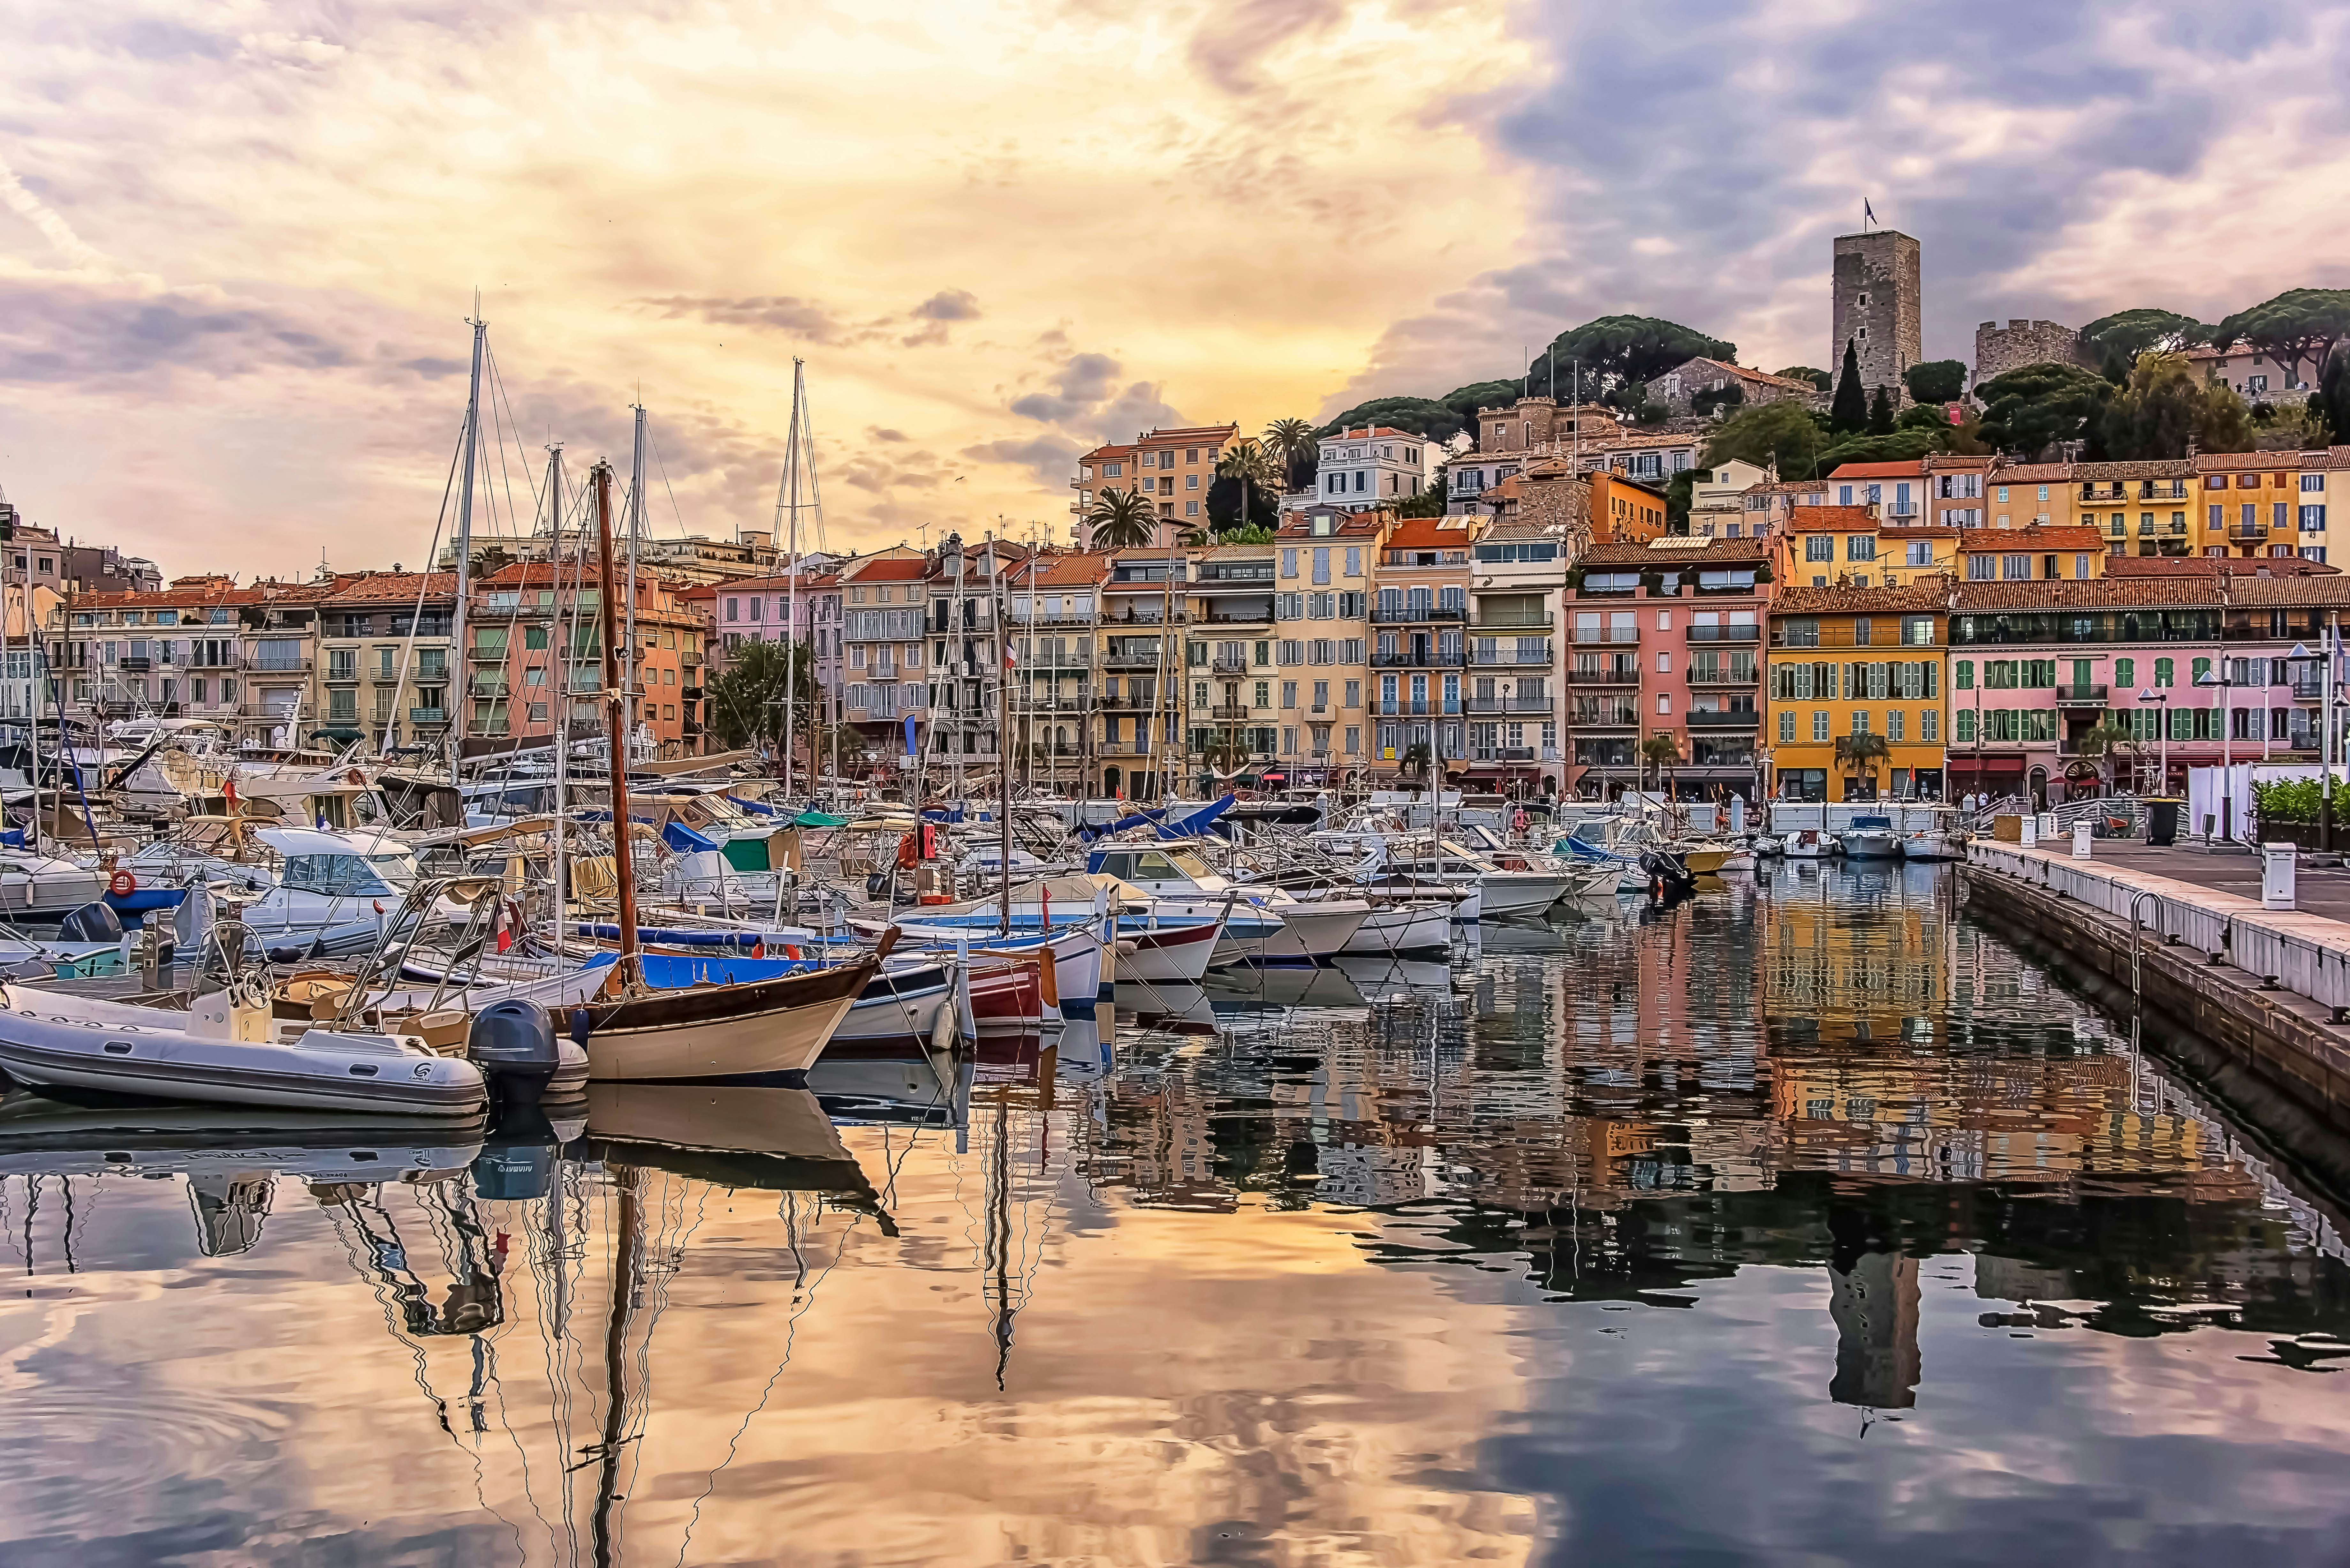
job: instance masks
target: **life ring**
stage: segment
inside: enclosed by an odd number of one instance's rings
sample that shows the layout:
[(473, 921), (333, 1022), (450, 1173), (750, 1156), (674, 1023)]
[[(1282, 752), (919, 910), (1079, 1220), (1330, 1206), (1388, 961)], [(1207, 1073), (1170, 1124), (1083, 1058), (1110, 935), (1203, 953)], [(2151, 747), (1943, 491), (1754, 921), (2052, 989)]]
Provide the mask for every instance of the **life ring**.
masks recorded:
[(116, 870), (109, 880), (109, 891), (117, 898), (127, 898), (137, 892), (139, 885), (135, 876), (127, 870)]

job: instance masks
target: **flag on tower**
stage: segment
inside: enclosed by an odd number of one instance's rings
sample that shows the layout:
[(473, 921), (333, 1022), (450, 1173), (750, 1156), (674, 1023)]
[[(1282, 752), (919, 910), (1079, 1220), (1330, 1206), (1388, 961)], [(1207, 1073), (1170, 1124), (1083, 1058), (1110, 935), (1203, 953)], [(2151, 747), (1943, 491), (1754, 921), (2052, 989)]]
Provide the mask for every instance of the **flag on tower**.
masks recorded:
[(1866, 223), (1872, 223), (1877, 221), (1873, 211), (1873, 207), (1865, 196), (1864, 201), (1865, 219)]

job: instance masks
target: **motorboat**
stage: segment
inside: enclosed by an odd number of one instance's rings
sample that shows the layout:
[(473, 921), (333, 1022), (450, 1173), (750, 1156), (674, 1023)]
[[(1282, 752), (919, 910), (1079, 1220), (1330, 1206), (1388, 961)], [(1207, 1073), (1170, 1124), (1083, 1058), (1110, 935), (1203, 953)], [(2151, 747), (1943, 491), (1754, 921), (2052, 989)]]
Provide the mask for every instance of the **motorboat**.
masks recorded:
[(1316, 842), (1336, 853), (1357, 856), (1354, 869), (1367, 889), (1420, 897), (1436, 888), (1477, 893), (1476, 904), (1456, 903), (1454, 919), (1465, 921), (1484, 918), (1537, 914), (1579, 886), (1563, 870), (1505, 871), (1456, 840), (1429, 840), (1375, 834), (1323, 833), (1314, 836)]
[(1822, 829), (1802, 828), (1789, 831), (1781, 842), (1783, 857), (1792, 860), (1814, 860), (1825, 858), (1835, 853), (1835, 844)]
[(1149, 897), (1149, 909), (1134, 912), (1121, 906), (1120, 931), (1132, 934), (1135, 914), (1224, 919), (1225, 932), (1217, 961), (1265, 965), (1309, 965), (1342, 952), (1374, 909), (1367, 899), (1334, 898), (1305, 900), (1279, 887), (1238, 883), (1215, 871), (1195, 847), (1174, 844), (1134, 845), (1112, 844), (1092, 850), (1086, 869), (1093, 877), (1109, 877)]
[(70, 995), (16, 982), (0, 984), (0, 1067), (24, 1083), (155, 1098), (411, 1116), (473, 1116), (482, 1113), (488, 1099), (484, 1072), (473, 1061), (436, 1052), (413, 1034), (300, 1023), (281, 1028), (274, 1012), (270, 976), (256, 937), (235, 921), (213, 924), (200, 950), (196, 988), (185, 1010)]
[(0, 850), (0, 920), (20, 927), (54, 926), (78, 909), (104, 899), (110, 890), (108, 875), (98, 869), (86, 867), (62, 857), (24, 850)]
[(1846, 830), (1835, 836), (1835, 842), (1842, 854), (1848, 859), (1882, 859), (1898, 858), (1902, 855), (1903, 843), (1901, 836), (1896, 833), (1889, 815), (1854, 815)]

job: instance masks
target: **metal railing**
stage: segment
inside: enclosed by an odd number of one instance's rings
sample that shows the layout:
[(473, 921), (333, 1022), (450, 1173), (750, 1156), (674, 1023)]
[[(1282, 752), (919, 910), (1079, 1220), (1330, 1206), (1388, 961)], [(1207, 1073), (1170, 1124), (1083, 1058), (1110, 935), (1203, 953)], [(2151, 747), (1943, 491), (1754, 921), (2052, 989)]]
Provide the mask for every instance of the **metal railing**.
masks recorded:
[(1457, 623), (1466, 621), (1466, 609), (1460, 607), (1441, 607), (1431, 605), (1408, 605), (1391, 607), (1374, 606), (1370, 618), (1374, 624), (1407, 624)]
[(1579, 625), (1573, 630), (1572, 642), (1582, 645), (1612, 644), (1637, 644), (1640, 639), (1638, 627), (1590, 627)]
[(1760, 671), (1757, 666), (1731, 666), (1727, 668), (1705, 665), (1691, 665), (1687, 675), (1687, 683), (1692, 686), (1752, 686), (1758, 683)]
[(1614, 666), (1600, 670), (1590, 670), (1578, 667), (1569, 669), (1566, 678), (1570, 683), (1580, 685), (1638, 685), (1641, 680), (1641, 672), (1636, 664)]
[(1759, 710), (1742, 710), (1721, 711), (1692, 710), (1685, 715), (1688, 727), (1693, 730), (1707, 729), (1753, 729), (1760, 723), (1762, 715)]
[(1549, 667), (1555, 663), (1553, 650), (1547, 647), (1538, 650), (1529, 650), (1513, 648), (1480, 649), (1472, 645), (1470, 651), (1469, 663), (1479, 666), (1534, 666)]
[(1724, 642), (1754, 643), (1760, 640), (1761, 628), (1758, 623), (1695, 624), (1687, 628), (1687, 639), (1691, 642)]
[(1520, 696), (1481, 698), (1472, 696), (1466, 700), (1466, 711), (1472, 715), (1488, 714), (1548, 713), (1555, 705), (1552, 697), (1525, 697)]
[(1548, 612), (1505, 612), (1480, 616), (1471, 624), (1473, 631), (1519, 629), (1549, 630), (1555, 626), (1555, 617)]
[(2060, 684), (2054, 688), (2056, 704), (2060, 707), (2105, 707), (2108, 701), (2109, 688), (2103, 684)]

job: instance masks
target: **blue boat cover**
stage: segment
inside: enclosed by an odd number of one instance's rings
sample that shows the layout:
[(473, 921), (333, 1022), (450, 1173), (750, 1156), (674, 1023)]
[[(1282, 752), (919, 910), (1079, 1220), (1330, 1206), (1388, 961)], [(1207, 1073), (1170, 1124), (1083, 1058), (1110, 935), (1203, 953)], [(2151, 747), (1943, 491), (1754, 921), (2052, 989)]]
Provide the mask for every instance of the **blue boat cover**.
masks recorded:
[(681, 852), (715, 851), (719, 846), (717, 842), (673, 820), (663, 826), (661, 836), (663, 843), (671, 849)]

